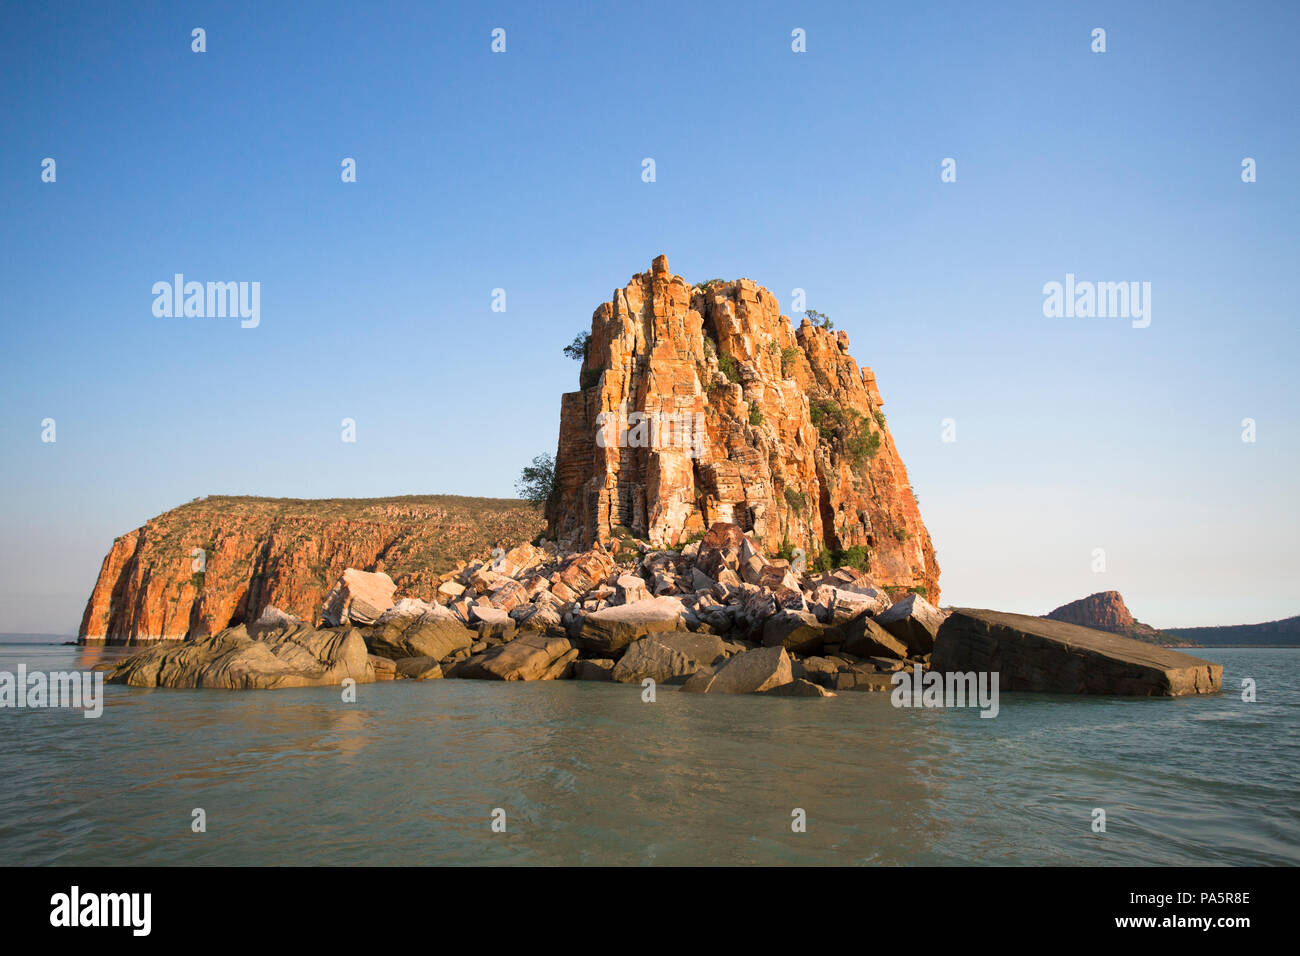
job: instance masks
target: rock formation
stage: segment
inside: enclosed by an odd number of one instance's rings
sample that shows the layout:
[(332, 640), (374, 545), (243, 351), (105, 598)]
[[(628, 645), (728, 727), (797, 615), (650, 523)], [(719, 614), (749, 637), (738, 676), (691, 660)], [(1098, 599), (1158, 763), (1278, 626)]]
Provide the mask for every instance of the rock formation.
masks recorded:
[(1155, 696), (1176, 696), (1219, 692), (1223, 666), (1188, 655), (1102, 631), (1039, 617), (983, 610), (956, 609), (940, 627), (932, 657), (933, 670), (943, 672), (998, 672), (1001, 691), (1031, 691), (1060, 693)]
[(447, 496), (411, 496), (384, 499), (320, 500), (208, 497), (166, 512), (115, 541), (105, 559), (83, 615), (79, 638), (86, 643), (130, 644), (207, 635), (256, 618), (271, 603), (309, 622), (318, 621), (326, 593), (346, 568), (390, 572), (397, 587), (408, 592), (437, 588), (440, 574), (496, 545), (509, 546), (534, 537), (543, 527), (539, 515), (524, 502)]
[(647, 539), (654, 547), (671, 547), (700, 536), (714, 522), (733, 522), (770, 556), (785, 546), (804, 548), (811, 561), (823, 550), (833, 557), (865, 552), (868, 574), (882, 587), (919, 590), (937, 605), (939, 568), (904, 467), (888, 429), (874, 375), (848, 355), (848, 335), (804, 321), (796, 330), (780, 311), (775, 296), (748, 279), (695, 286), (670, 272), (663, 255), (595, 311), (580, 377), (581, 390), (563, 395), (554, 493), (548, 505), (548, 535), (571, 547), (585, 547), (629, 534)]
[(1125, 604), (1119, 592), (1111, 590), (1096, 593), (1057, 608), (1043, 616), (1049, 619), (1101, 630), (1149, 643), (1173, 646), (1197, 646), (1193, 642), (1163, 633), (1134, 619)]
[(148, 649), (109, 668), (107, 681), (142, 687), (257, 689), (315, 686), (338, 686), (347, 678), (363, 684), (377, 679), (362, 636), (356, 629), (320, 630), (268, 616), (251, 625), (227, 629), (216, 635), (182, 643), (168, 642)]
[[(142, 686), (265, 688), (336, 682), (346, 675), (357, 680), (472, 678), (508, 681), (576, 678), (638, 684), (647, 679), (705, 693), (770, 693), (800, 697), (832, 697), (835, 690), (885, 690), (891, 673), (927, 662), (929, 654), (910, 651), (944, 615), (911, 592), (896, 603), (861, 570), (847, 566), (819, 573), (797, 573), (788, 560), (761, 556), (757, 542), (735, 525), (719, 523), (701, 540), (673, 550), (656, 549), (643, 539), (616, 555), (602, 547), (565, 555), (549, 542), (540, 547), (525, 543), (481, 560), (464, 564), (419, 587), (434, 600), (403, 596), (394, 603), (392, 583), (385, 574), (345, 569), (324, 603), (323, 616), (331, 625), (317, 629), (274, 607), (267, 607), (252, 626), (237, 625), (212, 636), (152, 648), (116, 666), (110, 679)], [(336, 648), (346, 648), (348, 667), (339, 669)], [(876, 613), (889, 616), (885, 627), (869, 619)]]

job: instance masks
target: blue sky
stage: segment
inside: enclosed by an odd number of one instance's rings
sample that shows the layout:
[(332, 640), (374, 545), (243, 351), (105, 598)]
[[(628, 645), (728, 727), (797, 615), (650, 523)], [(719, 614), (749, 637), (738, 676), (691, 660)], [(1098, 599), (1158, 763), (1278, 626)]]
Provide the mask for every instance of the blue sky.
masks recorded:
[[(794, 287), (851, 335), (853, 356), (876, 371), (891, 424), (940, 556), (944, 602), (1037, 613), (1100, 589), (1120, 589), (1136, 616), (1159, 627), (1251, 622), (1300, 613), (1300, 563), (1296, 559), (1297, 387), (1297, 8), (1292, 4), (625, 4), (155, 4), (4, 5), (0, 48), (0, 304), (6, 373), (0, 385), (0, 631), (71, 632), (112, 538), (195, 496), (219, 493), (306, 497), (435, 493), (510, 495), (520, 466), (555, 445), (560, 393), (576, 388), (577, 367), (559, 352), (603, 301), (661, 251), (687, 279), (748, 276), (773, 291), (788, 313)], [(155, 318), (151, 286), (179, 271), (192, 279), (261, 282), (261, 325), (242, 330), (237, 319)], [(1151, 327), (1112, 318), (1045, 319), (1042, 286), (1073, 272), (1082, 279), (1152, 283)], [(340, 182), (342, 158), (357, 159), (357, 183)], [(192, 28), (207, 30), (207, 53), (190, 52)], [(490, 52), (492, 28), (507, 30), (507, 53)], [(340, 442), (342, 418), (357, 420), (357, 443)], [(939, 182), (944, 157), (957, 160), (957, 183)], [(1242, 158), (1257, 160), (1258, 182), (1241, 182)], [(1107, 30), (1107, 53), (1090, 52), (1093, 28)], [(42, 158), (57, 160), (57, 182), (41, 182)], [(957, 442), (941, 442), (942, 419), (957, 420)], [(657, 182), (641, 182), (642, 158), (655, 158)], [(807, 53), (791, 52), (793, 28), (807, 31)], [(1240, 441), (1245, 417), (1257, 420), (1257, 442)], [(40, 441), (44, 418), (56, 419), (57, 442)], [(490, 311), (496, 287), (507, 290), (507, 312)], [(1106, 550), (1106, 572), (1092, 571), (1093, 548)]]

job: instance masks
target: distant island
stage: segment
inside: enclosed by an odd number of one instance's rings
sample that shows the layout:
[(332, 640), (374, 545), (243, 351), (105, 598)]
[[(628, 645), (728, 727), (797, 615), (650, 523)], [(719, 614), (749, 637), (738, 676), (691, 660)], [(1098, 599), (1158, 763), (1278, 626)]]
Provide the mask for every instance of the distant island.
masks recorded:
[(1165, 628), (1164, 633), (1189, 641), (1193, 641), (1202, 646), (1264, 646), (1295, 647), (1300, 645), (1300, 615), (1284, 619), (1262, 623), (1211, 627)]

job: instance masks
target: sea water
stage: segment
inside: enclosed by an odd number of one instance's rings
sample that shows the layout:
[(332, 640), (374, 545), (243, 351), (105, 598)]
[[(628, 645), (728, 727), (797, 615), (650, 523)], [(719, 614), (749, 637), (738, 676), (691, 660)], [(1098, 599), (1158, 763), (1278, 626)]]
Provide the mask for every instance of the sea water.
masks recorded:
[[(141, 689), (107, 685), (102, 717), (86, 720), (78, 710), (0, 709), (0, 859), (9, 865), (726, 864), (1300, 864), (1300, 649), (1206, 649), (1195, 652), (1224, 665), (1223, 694), (1196, 698), (1107, 698), (1003, 693), (996, 719), (980, 719), (978, 709), (896, 709), (887, 693), (845, 692), (832, 699), (699, 696), (660, 685), (653, 703), (644, 702), (641, 687), (576, 681), (523, 683), (447, 680), (360, 685), (353, 704), (336, 688), (249, 691)], [(75, 670), (132, 651), (0, 642), (0, 670)], [(1242, 678), (1256, 681), (1257, 701), (1242, 701)], [(1105, 832), (1094, 829), (1098, 808), (1105, 810)]]

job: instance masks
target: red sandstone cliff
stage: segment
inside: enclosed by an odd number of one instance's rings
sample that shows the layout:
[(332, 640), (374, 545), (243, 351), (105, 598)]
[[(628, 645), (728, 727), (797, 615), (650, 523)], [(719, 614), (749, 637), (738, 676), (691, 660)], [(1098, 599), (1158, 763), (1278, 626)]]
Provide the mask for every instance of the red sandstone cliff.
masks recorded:
[[(874, 375), (848, 355), (848, 336), (804, 322), (795, 330), (771, 293), (747, 279), (699, 287), (671, 273), (662, 255), (595, 311), (579, 391), (563, 395), (556, 465), (556, 492), (548, 506), (548, 535), (578, 547), (610, 539), (620, 526), (661, 546), (697, 536), (715, 521), (733, 521), (773, 553), (787, 543), (814, 554), (860, 547), (869, 551), (869, 573), (879, 586), (921, 589), (937, 605), (939, 570), (929, 536), (884, 417)], [(657, 437), (637, 434), (633, 412), (667, 425)], [(627, 441), (610, 440), (622, 428)]]
[(1113, 590), (1096, 593), (1057, 608), (1042, 617), (1050, 619), (1106, 631), (1150, 643), (1177, 646), (1198, 646), (1193, 642), (1165, 634), (1133, 618), (1119, 592)]
[[(166, 512), (116, 540), (105, 559), (83, 616), (79, 634), (83, 641), (122, 644), (209, 634), (231, 625), (254, 620), (268, 604), (309, 621), (318, 620), (324, 595), (346, 567), (390, 572), (401, 593), (433, 594), (440, 576), (459, 560), (482, 555), (498, 544), (509, 546), (534, 537), (541, 529), (541, 517), (523, 502), (450, 496), (413, 496), (383, 499), (315, 500), (209, 497)], [(196, 571), (194, 549), (203, 550), (204, 570)]]

